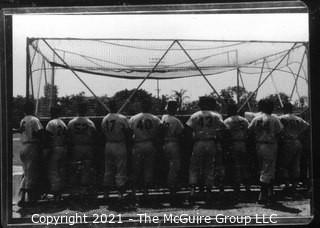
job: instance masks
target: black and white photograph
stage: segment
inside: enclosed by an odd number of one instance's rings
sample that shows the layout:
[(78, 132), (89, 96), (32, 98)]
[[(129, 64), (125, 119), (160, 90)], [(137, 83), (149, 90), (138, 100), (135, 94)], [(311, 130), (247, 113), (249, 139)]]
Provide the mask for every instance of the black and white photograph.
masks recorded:
[(301, 1), (240, 3), (120, 6), (10, 9), (4, 12), (6, 37), (11, 45), (6, 67), (7, 137), (7, 150), (2, 158), (7, 158), (7, 215), (9, 223), (36, 225), (86, 225), (134, 227), (139, 226), (195, 226), (307, 224), (313, 219), (313, 201), (311, 128), (309, 18), (307, 6)]

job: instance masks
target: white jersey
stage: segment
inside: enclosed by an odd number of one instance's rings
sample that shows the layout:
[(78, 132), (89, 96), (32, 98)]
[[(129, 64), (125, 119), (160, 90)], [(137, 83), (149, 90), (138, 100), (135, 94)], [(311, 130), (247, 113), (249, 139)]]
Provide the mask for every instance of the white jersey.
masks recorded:
[(279, 118), (284, 127), (284, 135), (283, 133), (284, 139), (297, 139), (303, 131), (304, 131), (309, 127), (309, 123), (306, 122), (306, 121), (299, 117), (293, 114), (286, 114), (279, 117)]
[(94, 143), (95, 139), (94, 137), (95, 137), (96, 128), (93, 122), (87, 117), (74, 117), (68, 124), (68, 133), (69, 131), (70, 142), (74, 145), (86, 145)]
[(270, 143), (275, 143), (278, 141), (277, 140), (276, 136), (282, 131), (283, 127), (283, 126), (279, 119), (276, 117), (268, 114), (262, 113), (263, 114), (259, 115), (253, 119), (249, 126), (249, 130), (254, 131), (256, 140), (257, 142)]
[(236, 116), (232, 116), (226, 119), (224, 122), (228, 130), (230, 130), (230, 132), (232, 140), (246, 140), (247, 136), (247, 132), (249, 124), (249, 122), (245, 118), (238, 115), (234, 115)]
[(184, 127), (180, 120), (174, 116), (170, 115), (167, 114), (162, 116), (161, 122), (164, 127), (164, 139), (167, 140), (177, 140), (182, 133)]
[(21, 137), (21, 141), (22, 143), (39, 142), (39, 138), (36, 137), (36, 133), (42, 129), (43, 129), (43, 127), (38, 118), (29, 114), (22, 119), (20, 123)]
[(67, 126), (66, 125), (61, 119), (57, 118), (49, 121), (46, 127), (46, 131), (50, 134), (50, 142), (52, 146), (63, 146), (67, 143), (66, 142)]
[(129, 127), (129, 124), (127, 118), (123, 115), (115, 113), (110, 113), (104, 117), (101, 124), (101, 128), (105, 136), (107, 142), (108, 141), (124, 141), (126, 138), (126, 132)]
[(216, 138), (218, 129), (219, 130), (221, 130), (226, 128), (224, 123), (220, 114), (212, 111), (203, 110), (205, 111), (199, 111), (190, 116), (190, 117), (186, 123), (187, 125), (193, 129), (194, 139), (199, 139)]
[(133, 137), (135, 141), (142, 141), (153, 140), (157, 135), (160, 124), (160, 119), (154, 115), (153, 115), (149, 113), (140, 113), (131, 117), (129, 121), (129, 125), (130, 127), (133, 131)]

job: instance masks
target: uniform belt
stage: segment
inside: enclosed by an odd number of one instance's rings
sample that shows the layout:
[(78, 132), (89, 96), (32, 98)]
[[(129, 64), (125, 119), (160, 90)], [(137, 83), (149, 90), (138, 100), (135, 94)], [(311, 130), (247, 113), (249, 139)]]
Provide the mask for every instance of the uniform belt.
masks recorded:
[(152, 139), (143, 139), (141, 140), (134, 140), (135, 143), (147, 142), (151, 142), (154, 140)]
[(276, 142), (264, 141), (257, 141), (257, 144), (276, 144)]
[(176, 138), (166, 138), (165, 137), (164, 142), (178, 142), (180, 141)]
[(210, 141), (211, 140), (216, 141), (216, 137), (209, 137), (207, 138), (195, 138), (195, 141)]
[(22, 144), (35, 144), (40, 142), (38, 141), (24, 141), (26, 142), (22, 142)]
[(231, 139), (232, 142), (245, 142), (247, 140), (243, 139)]
[(125, 140), (106, 140), (106, 143), (121, 143), (125, 142)]

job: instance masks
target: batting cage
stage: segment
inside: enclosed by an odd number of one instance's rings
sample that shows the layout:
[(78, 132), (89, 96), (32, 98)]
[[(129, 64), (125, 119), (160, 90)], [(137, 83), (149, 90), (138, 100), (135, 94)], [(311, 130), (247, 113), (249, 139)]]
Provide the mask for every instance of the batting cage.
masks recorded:
[[(239, 109), (247, 108), (251, 110), (249, 101), (253, 98), (258, 99), (267, 94), (276, 94), (282, 107), (281, 93), (287, 94), (292, 102), (297, 101), (304, 97), (308, 98), (308, 44), (301, 42), (232, 41), (210, 40), (199, 40), (127, 39), (95, 39), (73, 38), (27, 38), (27, 70), (26, 97), (34, 99), (36, 106), (36, 114), (41, 117), (47, 117), (50, 107), (55, 103), (60, 90), (64, 87), (66, 81), (75, 80), (81, 83), (84, 89), (90, 92), (93, 96), (108, 113), (108, 108), (105, 102), (101, 101), (87, 81), (88, 77), (108, 77), (125, 80), (137, 80), (136, 89), (140, 88), (149, 80), (157, 81), (158, 90), (158, 97), (161, 85), (169, 86), (172, 79), (181, 81), (197, 77), (199, 81), (206, 83), (213, 96), (219, 97), (220, 85), (227, 81), (229, 86), (242, 87), (251, 92), (245, 99), (241, 99), (238, 93), (237, 99), (241, 104)], [(134, 90), (127, 100), (120, 105), (119, 112), (126, 113), (126, 106), (134, 96), (136, 90)], [(114, 85), (106, 83), (101, 85), (106, 91)]]

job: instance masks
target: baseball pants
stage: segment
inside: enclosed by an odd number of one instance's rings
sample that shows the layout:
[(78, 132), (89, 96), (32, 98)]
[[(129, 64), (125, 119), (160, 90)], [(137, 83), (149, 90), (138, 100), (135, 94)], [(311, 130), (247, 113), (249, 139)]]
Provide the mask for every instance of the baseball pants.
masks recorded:
[(169, 142), (165, 142), (165, 143), (163, 146), (163, 150), (164, 152), (169, 165), (169, 170), (167, 178), (167, 183), (169, 187), (176, 187), (178, 184), (178, 178), (181, 165), (180, 158), (180, 146), (178, 142), (170, 141)]
[(217, 150), (216, 143), (212, 140), (200, 140), (196, 142), (195, 143), (193, 149), (192, 155), (191, 156), (189, 174), (189, 184), (193, 185), (200, 184), (204, 184), (208, 186), (212, 186), (214, 182), (215, 157), (216, 155)]
[(153, 183), (154, 169), (154, 168), (156, 149), (152, 142), (150, 141), (146, 141), (142, 142), (136, 142), (133, 147), (132, 156), (132, 177), (133, 183), (136, 187), (138, 185), (140, 181), (140, 177), (143, 176), (144, 178), (144, 183), (145, 185), (149, 185)]
[(275, 172), (277, 156), (277, 143), (267, 143), (269, 144), (263, 143), (257, 143), (256, 148), (260, 174), (260, 182), (268, 184), (273, 180), (275, 176)]
[(105, 163), (104, 182), (104, 186), (111, 187), (115, 185), (117, 187), (121, 187), (125, 185), (127, 180), (127, 151), (126, 144), (123, 142), (110, 142), (106, 143), (104, 152), (105, 154)]
[(300, 176), (300, 161), (302, 149), (302, 145), (300, 141), (298, 140), (286, 140), (288, 141), (284, 141), (279, 152), (279, 167), (280, 175), (282, 178), (289, 179), (287, 178), (298, 179)]
[(50, 191), (52, 192), (56, 192), (60, 191), (64, 188), (65, 184), (66, 170), (66, 159), (67, 151), (66, 147), (62, 146), (55, 146), (51, 148), (48, 164), (48, 176), (50, 187)]
[(23, 148), (20, 153), (20, 158), (22, 162), (23, 169), (24, 175), (21, 184), (21, 189), (24, 190), (32, 190), (36, 189), (39, 185), (40, 175), (40, 147), (38, 143), (25, 143), (24, 145), (23, 143)]

